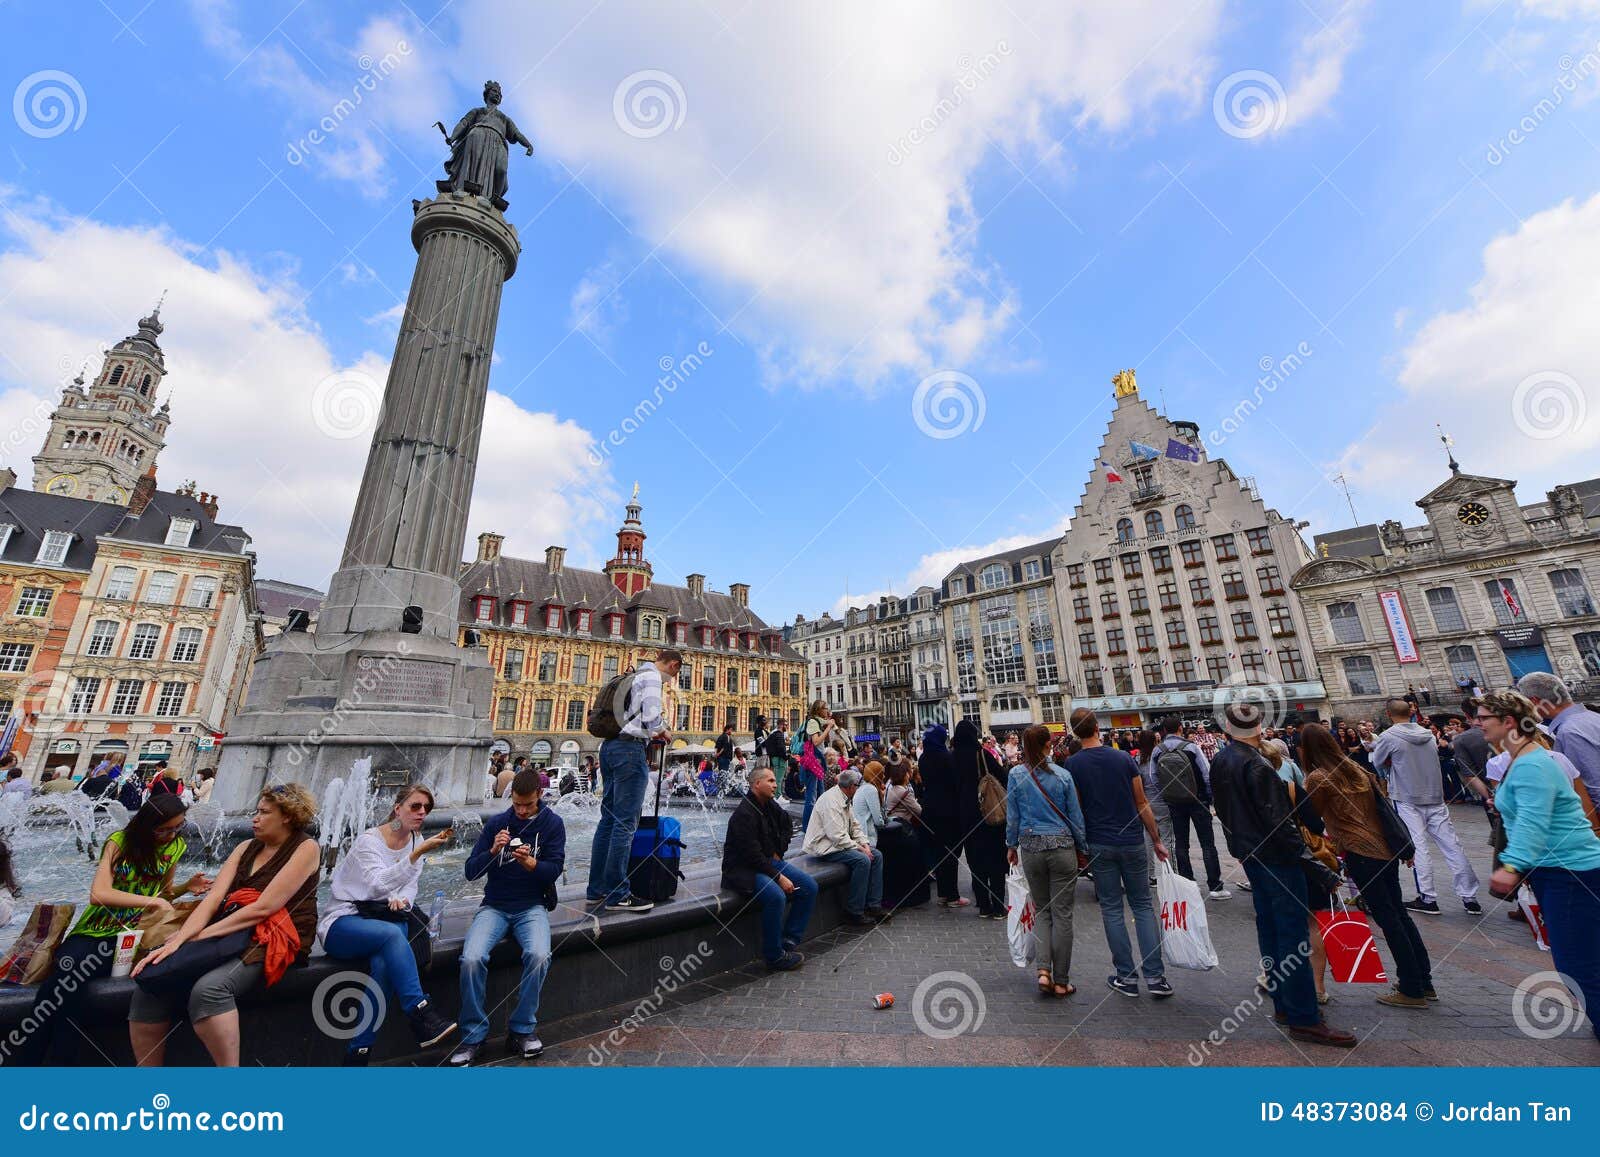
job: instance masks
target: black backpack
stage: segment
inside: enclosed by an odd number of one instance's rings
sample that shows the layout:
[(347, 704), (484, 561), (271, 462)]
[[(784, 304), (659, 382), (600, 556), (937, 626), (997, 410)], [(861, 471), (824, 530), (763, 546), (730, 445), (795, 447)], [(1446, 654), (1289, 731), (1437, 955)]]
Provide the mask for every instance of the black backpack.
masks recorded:
[(1181, 747), (1177, 748), (1158, 747), (1155, 752), (1154, 767), (1157, 788), (1162, 800), (1168, 804), (1196, 803), (1200, 801), (1195, 765), (1189, 753)]
[[(636, 673), (631, 667), (606, 683), (587, 714), (586, 727), (589, 734), (603, 740), (615, 739), (622, 734), (629, 699)], [(620, 705), (620, 715), (617, 709)]]

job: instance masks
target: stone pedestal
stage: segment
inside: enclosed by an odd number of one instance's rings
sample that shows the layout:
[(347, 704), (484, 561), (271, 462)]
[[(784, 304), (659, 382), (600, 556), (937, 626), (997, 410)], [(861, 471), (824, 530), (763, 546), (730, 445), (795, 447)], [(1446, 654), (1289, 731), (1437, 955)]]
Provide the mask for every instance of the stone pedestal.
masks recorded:
[[(490, 743), (492, 675), (483, 651), (457, 647), (460, 569), (503, 282), (514, 273), (521, 247), (516, 232), (486, 201), (462, 193), (417, 203), (412, 233), (417, 263), (340, 569), (332, 578), (315, 635), (288, 632), (275, 638), (253, 668), (249, 693), (224, 742), (214, 795), (228, 811), (248, 809), (264, 785), (287, 780), (302, 782), (319, 796), (329, 779), (346, 774), (356, 758), (372, 756), (374, 772), (403, 769), (433, 787), (442, 804), (480, 800)], [(422, 611), (416, 633), (401, 631), (405, 607)]]

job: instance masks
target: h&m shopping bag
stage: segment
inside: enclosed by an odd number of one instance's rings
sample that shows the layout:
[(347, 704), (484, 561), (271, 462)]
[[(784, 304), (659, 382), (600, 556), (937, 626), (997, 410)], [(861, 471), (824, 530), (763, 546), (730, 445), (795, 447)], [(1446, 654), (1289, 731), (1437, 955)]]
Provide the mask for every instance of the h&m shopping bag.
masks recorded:
[(1034, 907), (1026, 882), (1020, 867), (1012, 865), (1006, 878), (1008, 944), (1012, 960), (1017, 967), (1026, 968), (1035, 956)]
[(1531, 930), (1536, 946), (1540, 951), (1549, 952), (1550, 950), (1545, 924), (1542, 917), (1542, 909), (1531, 887), (1526, 883), (1522, 883), (1518, 889), (1516, 898), (1519, 906), (1524, 915)]
[(38, 985), (49, 975), (54, 962), (55, 952), (71, 927), (76, 905), (57, 903), (38, 903), (34, 908), (24, 928), (0, 964), (0, 983), (23, 985)]
[(1157, 898), (1162, 939), (1161, 943), (1163, 961), (1187, 969), (1208, 970), (1218, 966), (1218, 957), (1210, 938), (1206, 909), (1197, 884), (1176, 872), (1168, 862), (1160, 863), (1157, 881)]
[(1316, 915), (1322, 935), (1331, 979), (1341, 983), (1386, 983), (1388, 979), (1370, 926), (1365, 916), (1341, 905), (1333, 911), (1318, 911)]

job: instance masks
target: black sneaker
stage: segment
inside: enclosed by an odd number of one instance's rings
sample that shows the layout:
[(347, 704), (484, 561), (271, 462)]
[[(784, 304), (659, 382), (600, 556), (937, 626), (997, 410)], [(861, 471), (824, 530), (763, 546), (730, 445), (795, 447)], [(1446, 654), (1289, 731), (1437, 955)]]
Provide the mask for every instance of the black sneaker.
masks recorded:
[(1469, 914), (1474, 915), (1480, 915), (1484, 912), (1480, 902), (1476, 899), (1468, 899), (1463, 901), (1464, 910)]
[(431, 1002), (425, 999), (406, 1014), (420, 1048), (430, 1048), (440, 1043), (457, 1029), (457, 1022), (447, 1020), (433, 1009)]
[(1163, 977), (1155, 979), (1147, 979), (1145, 983), (1146, 991), (1155, 999), (1166, 999), (1174, 996), (1175, 992), (1169, 981)]
[(1402, 906), (1409, 912), (1430, 915), (1437, 915), (1441, 914), (1437, 901), (1428, 901), (1419, 897), (1406, 903)]
[(654, 903), (631, 894), (620, 901), (609, 902), (605, 904), (604, 910), (608, 912), (645, 912), (653, 909)]
[(512, 1056), (527, 1060), (535, 1059), (541, 1055), (543, 1050), (542, 1042), (534, 1035), (527, 1034), (509, 1033), (507, 1039), (507, 1052)]
[(1113, 975), (1106, 978), (1106, 983), (1110, 989), (1127, 997), (1134, 998), (1139, 997), (1139, 988), (1137, 980), (1127, 979)]
[(804, 956), (798, 952), (791, 950), (786, 952), (776, 960), (767, 962), (768, 971), (781, 972), (797, 970), (804, 962)]
[(368, 1067), (370, 1056), (370, 1047), (365, 1047), (347, 1049), (343, 1061), (343, 1067)]
[(843, 918), (843, 923), (852, 926), (871, 926), (876, 924), (876, 921), (870, 918), (864, 913), (852, 913), (846, 912)]
[(447, 1059), (447, 1064), (453, 1067), (462, 1067), (470, 1065), (474, 1060), (482, 1047), (482, 1042), (460, 1043)]

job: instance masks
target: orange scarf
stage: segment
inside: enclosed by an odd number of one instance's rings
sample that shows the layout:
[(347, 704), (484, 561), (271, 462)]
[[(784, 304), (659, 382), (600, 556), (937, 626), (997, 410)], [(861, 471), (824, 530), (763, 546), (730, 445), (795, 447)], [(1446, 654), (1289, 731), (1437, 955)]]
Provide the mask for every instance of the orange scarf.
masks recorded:
[[(265, 947), (265, 982), (269, 987), (278, 981), (297, 957), (301, 946), (300, 935), (286, 908), (280, 908), (259, 922), (254, 929), (253, 939)], [(261, 893), (254, 888), (238, 888), (228, 895), (226, 902), (227, 907), (241, 907), (259, 900)]]

